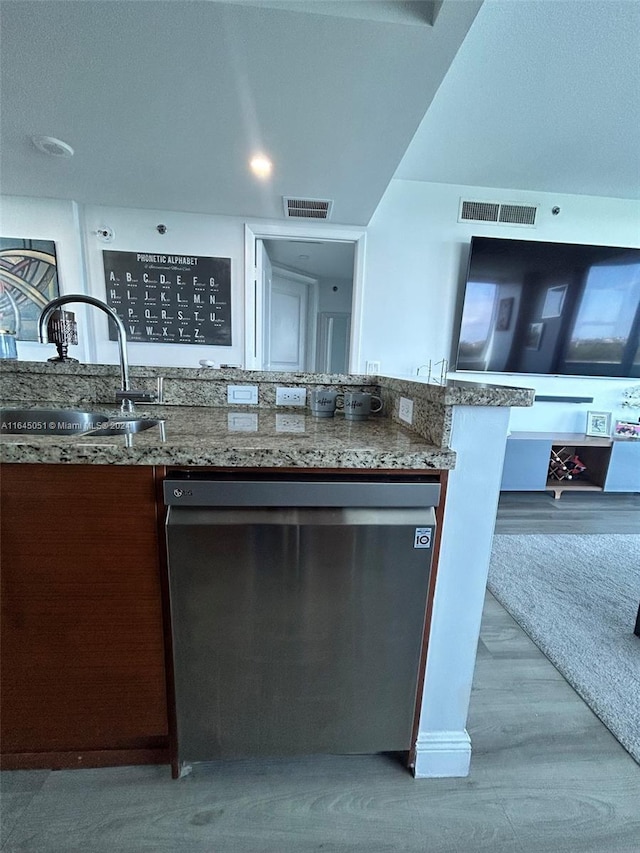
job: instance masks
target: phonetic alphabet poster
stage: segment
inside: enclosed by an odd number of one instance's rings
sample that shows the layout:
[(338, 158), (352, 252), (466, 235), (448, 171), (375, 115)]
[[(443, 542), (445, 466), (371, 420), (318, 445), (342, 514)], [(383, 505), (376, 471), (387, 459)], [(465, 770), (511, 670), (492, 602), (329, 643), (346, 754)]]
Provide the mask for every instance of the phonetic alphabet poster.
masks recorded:
[[(129, 342), (199, 344), (213, 346), (231, 346), (231, 259), (185, 255), (103, 251), (107, 303), (123, 321)], [(116, 340), (115, 330), (110, 323), (110, 340)]]

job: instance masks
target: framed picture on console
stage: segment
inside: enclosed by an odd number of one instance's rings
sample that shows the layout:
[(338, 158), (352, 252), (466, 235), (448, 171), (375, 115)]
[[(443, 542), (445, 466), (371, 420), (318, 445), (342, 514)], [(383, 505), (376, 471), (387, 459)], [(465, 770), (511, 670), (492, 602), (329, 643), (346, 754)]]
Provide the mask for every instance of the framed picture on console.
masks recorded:
[(600, 437), (610, 437), (611, 427), (611, 412), (595, 412), (589, 411), (587, 414), (587, 423), (585, 433), (587, 436)]

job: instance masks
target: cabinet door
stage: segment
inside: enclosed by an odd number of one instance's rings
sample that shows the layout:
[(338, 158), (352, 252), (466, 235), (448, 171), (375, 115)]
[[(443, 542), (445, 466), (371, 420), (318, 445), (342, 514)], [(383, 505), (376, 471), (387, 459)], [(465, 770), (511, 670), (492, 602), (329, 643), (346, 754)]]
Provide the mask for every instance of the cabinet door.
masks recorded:
[(552, 442), (546, 439), (511, 439), (507, 440), (501, 487), (502, 491), (542, 491), (546, 490), (547, 478)]
[[(1, 467), (2, 601), (1, 709), (3, 754), (165, 750), (167, 743), (167, 716), (154, 474), (151, 468), (126, 466), (10, 464)], [(129, 763), (154, 758), (129, 754)]]
[(640, 492), (640, 440), (618, 440), (613, 442), (611, 456), (604, 488), (605, 491), (622, 492)]

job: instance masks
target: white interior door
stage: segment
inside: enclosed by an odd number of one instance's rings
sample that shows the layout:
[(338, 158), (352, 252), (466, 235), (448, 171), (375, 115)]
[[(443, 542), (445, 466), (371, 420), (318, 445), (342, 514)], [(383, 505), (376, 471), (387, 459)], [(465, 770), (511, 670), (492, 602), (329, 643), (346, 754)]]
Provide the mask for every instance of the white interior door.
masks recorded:
[(309, 288), (307, 284), (272, 273), (270, 287), (265, 288), (265, 332), (264, 337), (265, 353), (264, 357), (265, 369), (281, 371), (307, 371), (307, 338), (309, 307)]

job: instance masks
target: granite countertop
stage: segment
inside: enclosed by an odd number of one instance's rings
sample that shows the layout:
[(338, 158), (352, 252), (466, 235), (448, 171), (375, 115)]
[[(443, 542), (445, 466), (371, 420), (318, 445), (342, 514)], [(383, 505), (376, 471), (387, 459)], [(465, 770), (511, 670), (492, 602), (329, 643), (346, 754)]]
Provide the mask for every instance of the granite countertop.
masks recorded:
[[(330, 419), (317, 419), (308, 414), (267, 410), (251, 411), (217, 407), (155, 406), (145, 408), (139, 407), (135, 415), (164, 419), (164, 431), (156, 427), (131, 436), (92, 436), (2, 435), (0, 443), (0, 462), (189, 466), (280, 467), (419, 470), (452, 469), (455, 464), (455, 452), (430, 444), (418, 434), (386, 418), (380, 417), (361, 422), (347, 421), (341, 413)], [(97, 404), (85, 408), (116, 417), (119, 411)]]
[[(55, 436), (1, 435), (0, 462), (156, 465), (424, 470), (451, 469), (455, 466), (455, 452), (449, 449), (454, 406), (531, 406), (534, 390), (454, 380), (441, 385), (394, 377), (332, 374), (290, 374), (254, 371), (145, 367), (130, 369), (136, 387), (154, 393), (162, 391), (163, 406), (138, 407), (137, 415), (164, 419), (164, 426), (128, 436)], [(0, 365), (0, 391), (7, 407), (77, 407), (115, 416), (120, 413), (99, 401), (112, 400), (121, 379), (116, 365), (57, 364), (45, 362), (13, 362)], [(314, 419), (307, 411), (275, 410), (277, 385), (307, 388), (330, 387), (339, 390), (364, 390), (382, 397), (385, 415), (362, 422), (346, 421), (341, 412), (332, 419)], [(257, 405), (237, 408), (227, 400), (227, 384), (256, 384)], [(403, 396), (412, 404), (412, 427), (401, 424), (398, 407)]]
[[(533, 404), (535, 391), (531, 388), (506, 386), (450, 378), (445, 384), (428, 383), (419, 378), (372, 375), (310, 373), (285, 373), (231, 369), (224, 369), (132, 366), (129, 372), (137, 387), (153, 389), (158, 376), (164, 378), (164, 401), (176, 404), (217, 406), (226, 404), (226, 383), (259, 385), (259, 406), (268, 408), (275, 406), (275, 385), (301, 385), (310, 389), (316, 387), (351, 388), (409, 396), (424, 404), (506, 407), (527, 407)], [(119, 369), (117, 365), (91, 364), (54, 364), (46, 362), (20, 362), (0, 363), (0, 378), (4, 387), (2, 394), (5, 398), (23, 399), (54, 390), (59, 394), (46, 399), (70, 401), (74, 397), (85, 402), (112, 398), (114, 389), (119, 386)]]

